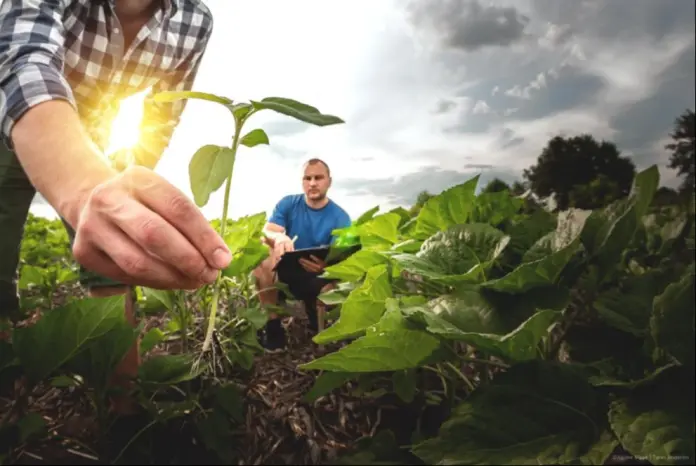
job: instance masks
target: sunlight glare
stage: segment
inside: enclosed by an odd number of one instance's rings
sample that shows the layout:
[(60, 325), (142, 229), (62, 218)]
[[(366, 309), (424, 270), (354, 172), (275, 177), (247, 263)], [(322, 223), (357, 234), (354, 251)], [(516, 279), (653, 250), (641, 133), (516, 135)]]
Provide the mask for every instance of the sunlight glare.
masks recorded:
[(138, 93), (130, 96), (124, 99), (120, 102), (119, 110), (112, 123), (109, 143), (104, 155), (109, 155), (119, 150), (129, 148), (135, 146), (138, 142), (140, 135), (140, 124), (143, 117), (143, 108), (144, 100), (150, 89), (146, 89)]

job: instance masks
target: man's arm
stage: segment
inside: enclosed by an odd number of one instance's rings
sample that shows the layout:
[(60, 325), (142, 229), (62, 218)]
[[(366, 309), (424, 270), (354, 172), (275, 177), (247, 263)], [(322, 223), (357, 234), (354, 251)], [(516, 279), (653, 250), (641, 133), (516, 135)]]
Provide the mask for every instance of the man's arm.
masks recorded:
[(63, 43), (65, 33), (62, 18), (65, 0), (0, 1), (0, 126), (2, 139), (13, 149), (33, 185), (72, 226), (76, 226), (78, 212), (72, 207), (78, 204), (77, 199), (85, 196), (92, 188), (115, 175), (84, 130), (78, 116), (72, 91), (62, 73)]
[(119, 175), (107, 164), (82, 127), (69, 86), (62, 74), (63, 41), (64, 35), (62, 16), (66, 0), (1, 0), (0, 5), (0, 123), (3, 138), (15, 152), (32, 184), (76, 231), (73, 253), (77, 261), (88, 269), (125, 284), (164, 289), (192, 289), (214, 281), (220, 269), (227, 266), (231, 260), (229, 249), (197, 208), (184, 194), (149, 170), (133, 168)]
[(290, 207), (290, 197), (283, 197), (276, 205), (268, 221), (263, 230), (266, 237), (270, 239), (273, 245), (277, 244), (284, 241), (291, 241), (286, 232), (287, 218)]
[(157, 93), (169, 91), (175, 92), (192, 90), (213, 29), (212, 17), (204, 16), (201, 26), (194, 26), (200, 28), (195, 47), (191, 52), (189, 57), (168, 77), (160, 81), (154, 86), (145, 100), (143, 117), (140, 129), (140, 138), (138, 143), (131, 153), (136, 164), (152, 169), (156, 166), (169, 144), (174, 131), (178, 125), (187, 102), (186, 99), (168, 103), (156, 102), (151, 98)]

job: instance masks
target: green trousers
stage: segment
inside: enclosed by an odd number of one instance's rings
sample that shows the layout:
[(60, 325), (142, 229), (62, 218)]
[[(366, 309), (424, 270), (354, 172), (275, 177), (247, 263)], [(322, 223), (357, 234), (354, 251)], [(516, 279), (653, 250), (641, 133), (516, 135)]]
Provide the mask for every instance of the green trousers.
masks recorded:
[[(23, 237), (24, 227), (30, 206), (36, 192), (14, 153), (7, 148), (4, 142), (0, 141), (0, 317), (11, 315), (19, 310), (19, 302), (17, 285), (20, 248)], [(121, 286), (122, 284), (80, 268), (80, 283), (88, 289), (106, 286)], [(66, 221), (62, 219), (72, 244), (74, 240), (74, 231)]]

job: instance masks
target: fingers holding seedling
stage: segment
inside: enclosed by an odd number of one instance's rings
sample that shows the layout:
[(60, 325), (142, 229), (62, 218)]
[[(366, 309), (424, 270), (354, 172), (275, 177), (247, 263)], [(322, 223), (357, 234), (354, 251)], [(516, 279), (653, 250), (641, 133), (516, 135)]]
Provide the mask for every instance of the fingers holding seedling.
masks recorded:
[(143, 173), (141, 169), (128, 169), (120, 176), (94, 190), (82, 211), (73, 249), (76, 259), (88, 269), (128, 284), (174, 289), (194, 289), (204, 284), (214, 282), (220, 270), (230, 263), (230, 253), (223, 240), (208, 223), (199, 211), (175, 188), (152, 172)]

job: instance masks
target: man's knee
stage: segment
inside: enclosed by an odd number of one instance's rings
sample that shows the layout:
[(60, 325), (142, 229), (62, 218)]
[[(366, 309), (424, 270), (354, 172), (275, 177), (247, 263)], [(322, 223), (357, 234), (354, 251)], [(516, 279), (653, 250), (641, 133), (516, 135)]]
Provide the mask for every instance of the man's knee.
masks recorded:
[(274, 270), (273, 272), (274, 265), (273, 260), (270, 256), (265, 259), (254, 269), (252, 273), (259, 283), (266, 285), (272, 284), (274, 281)]

